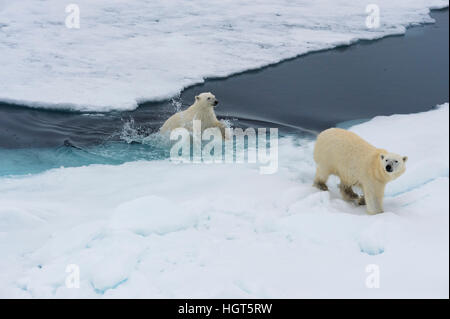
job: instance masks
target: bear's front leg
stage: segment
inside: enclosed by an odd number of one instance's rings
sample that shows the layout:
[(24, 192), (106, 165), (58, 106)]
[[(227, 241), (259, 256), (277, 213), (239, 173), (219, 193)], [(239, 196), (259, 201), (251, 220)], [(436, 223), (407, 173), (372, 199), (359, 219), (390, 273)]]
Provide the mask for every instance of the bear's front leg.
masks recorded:
[(366, 203), (366, 209), (368, 214), (376, 214), (384, 212), (383, 207), (384, 189), (384, 185), (374, 184), (372, 185), (364, 185), (363, 188), (364, 195), (364, 199)]

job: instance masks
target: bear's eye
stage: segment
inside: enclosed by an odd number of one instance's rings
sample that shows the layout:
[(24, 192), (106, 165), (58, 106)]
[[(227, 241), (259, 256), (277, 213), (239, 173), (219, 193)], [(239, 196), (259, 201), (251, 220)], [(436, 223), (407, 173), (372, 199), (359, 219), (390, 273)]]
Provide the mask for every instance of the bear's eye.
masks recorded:
[(398, 163), (398, 160), (395, 160), (395, 163)]
[(210, 100), (212, 98), (208, 97), (207, 100)]

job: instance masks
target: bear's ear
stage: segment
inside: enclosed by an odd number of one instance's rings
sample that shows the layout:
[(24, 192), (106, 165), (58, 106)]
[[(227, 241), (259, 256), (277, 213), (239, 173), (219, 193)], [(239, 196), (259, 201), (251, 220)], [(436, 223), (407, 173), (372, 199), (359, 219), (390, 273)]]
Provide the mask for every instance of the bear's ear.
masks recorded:
[(194, 97), (196, 98), (195, 99), (198, 101), (200, 98), (198, 95)]
[(408, 159), (408, 157), (406, 156), (403, 157), (403, 162), (406, 162)]
[(384, 161), (385, 156), (383, 154), (380, 156), (382, 161), (383, 159)]

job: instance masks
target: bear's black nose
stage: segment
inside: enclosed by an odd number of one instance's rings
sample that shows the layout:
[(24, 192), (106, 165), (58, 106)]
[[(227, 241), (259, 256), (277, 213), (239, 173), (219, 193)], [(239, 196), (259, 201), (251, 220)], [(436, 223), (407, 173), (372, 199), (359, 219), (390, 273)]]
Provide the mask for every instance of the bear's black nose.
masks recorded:
[(214, 105), (218, 105), (216, 104), (220, 103), (216, 100), (214, 103)]
[(386, 169), (388, 172), (392, 172), (392, 166), (391, 165), (387, 165), (386, 168)]

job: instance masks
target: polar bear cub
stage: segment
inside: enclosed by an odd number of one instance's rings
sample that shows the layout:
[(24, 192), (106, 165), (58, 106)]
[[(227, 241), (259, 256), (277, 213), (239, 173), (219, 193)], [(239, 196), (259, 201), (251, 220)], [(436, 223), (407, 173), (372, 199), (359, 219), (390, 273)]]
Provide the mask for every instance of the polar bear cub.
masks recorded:
[(160, 131), (163, 133), (170, 132), (174, 129), (179, 128), (185, 128), (192, 132), (193, 128), (193, 120), (201, 120), (201, 129), (202, 133), (206, 128), (218, 127), (221, 131), (223, 138), (225, 135), (225, 130), (226, 126), (221, 122), (217, 120), (214, 110), (214, 107), (218, 105), (218, 101), (214, 95), (209, 92), (205, 93), (202, 93), (196, 96), (194, 104), (184, 111), (172, 115), (163, 125)]
[[(326, 183), (329, 175), (337, 175), (340, 179), (340, 190), (344, 199), (350, 201), (357, 201), (358, 204), (363, 205), (367, 204), (367, 212), (370, 214), (375, 214), (383, 212), (383, 201), (385, 186), (387, 183), (397, 178), (405, 172), (407, 157), (387, 152), (386, 150), (377, 148), (367, 142), (354, 133), (343, 129), (336, 128), (332, 128), (324, 131), (318, 136), (314, 151), (314, 159), (317, 165), (314, 185), (322, 190), (328, 190)], [(365, 195), (361, 198), (353, 191), (352, 186), (360, 187)]]

